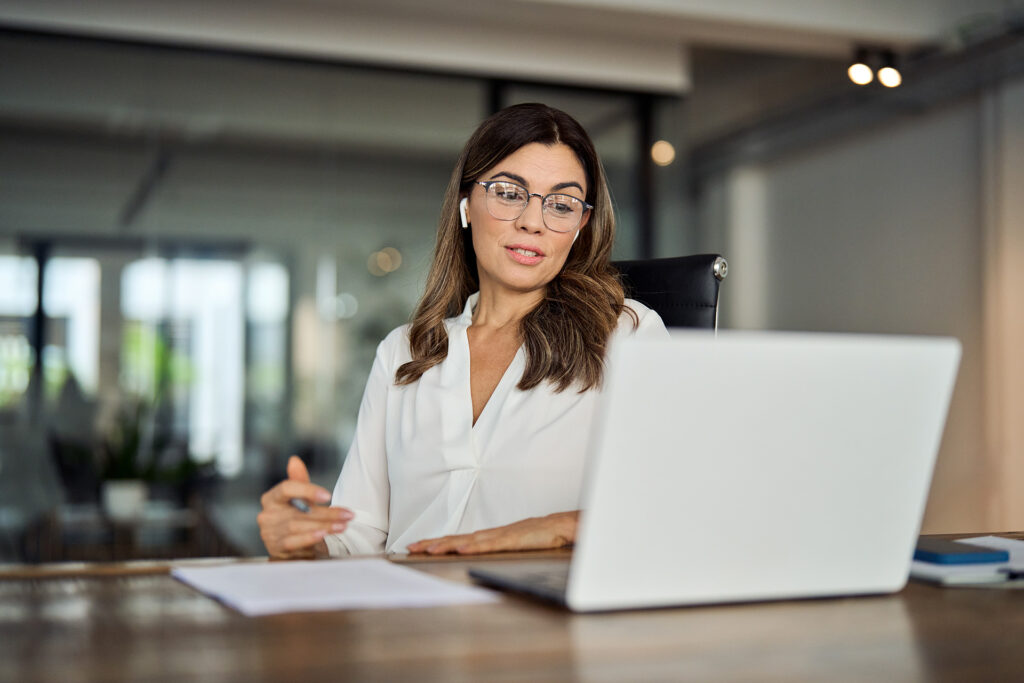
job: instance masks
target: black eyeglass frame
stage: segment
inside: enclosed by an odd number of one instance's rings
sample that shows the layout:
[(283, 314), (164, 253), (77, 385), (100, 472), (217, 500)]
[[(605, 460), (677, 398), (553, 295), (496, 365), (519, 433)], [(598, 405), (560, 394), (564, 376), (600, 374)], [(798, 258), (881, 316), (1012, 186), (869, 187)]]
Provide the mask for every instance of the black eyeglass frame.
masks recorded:
[[(544, 195), (529, 192), (529, 190), (518, 183), (507, 180), (490, 180), (488, 181), (474, 181), (484, 188), (486, 194), (492, 185), (500, 183), (514, 186), (523, 190), (527, 196), (527, 201), (518, 215), (513, 218), (505, 219), (494, 216), (488, 207), (488, 213), (497, 220), (510, 221), (518, 220), (526, 210), (532, 197), (537, 197), (541, 199), (542, 219), (546, 228), (560, 234), (565, 234), (578, 229), (588, 211), (592, 210), (594, 206), (583, 200), (563, 192), (554, 192)], [(584, 209), (576, 226), (565, 230), (558, 230), (550, 227), (546, 220), (546, 213), (544, 209), (546, 199), (552, 196), (568, 197), (581, 203)]]

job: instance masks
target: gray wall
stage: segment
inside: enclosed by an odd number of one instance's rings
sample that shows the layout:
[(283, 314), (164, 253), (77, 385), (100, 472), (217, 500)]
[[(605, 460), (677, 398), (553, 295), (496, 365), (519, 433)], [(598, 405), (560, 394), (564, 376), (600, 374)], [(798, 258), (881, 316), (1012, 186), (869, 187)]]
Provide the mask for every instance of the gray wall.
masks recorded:
[[(983, 225), (987, 179), (982, 142), (986, 124), (980, 99), (970, 99), (911, 116), (757, 165), (739, 166), (705, 184), (696, 209), (702, 250), (720, 251), (728, 256), (732, 270), (722, 291), (722, 326), (738, 328), (952, 335), (963, 342), (964, 355), (925, 520), (925, 531), (942, 532), (980, 530), (995, 524), (990, 501), (998, 475), (985, 459), (984, 368), (985, 239)], [(1001, 135), (1022, 134), (1024, 111), (1003, 111)]]

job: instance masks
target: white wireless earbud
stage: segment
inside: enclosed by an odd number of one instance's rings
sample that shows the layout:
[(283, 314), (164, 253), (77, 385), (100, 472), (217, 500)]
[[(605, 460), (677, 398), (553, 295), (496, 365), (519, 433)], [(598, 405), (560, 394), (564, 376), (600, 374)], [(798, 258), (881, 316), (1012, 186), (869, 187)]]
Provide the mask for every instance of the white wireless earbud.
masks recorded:
[(461, 225), (464, 229), (469, 227), (469, 222), (467, 212), (468, 198), (464, 197), (459, 204), (459, 209), (461, 221)]
[(580, 230), (577, 230), (577, 231), (574, 236), (572, 243), (569, 245), (572, 246), (578, 238), (580, 234)]

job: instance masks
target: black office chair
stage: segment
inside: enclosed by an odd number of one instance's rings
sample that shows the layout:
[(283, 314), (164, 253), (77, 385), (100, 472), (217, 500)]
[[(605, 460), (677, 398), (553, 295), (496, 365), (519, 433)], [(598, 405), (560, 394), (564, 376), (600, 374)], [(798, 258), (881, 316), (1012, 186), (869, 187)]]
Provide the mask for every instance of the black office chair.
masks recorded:
[(728, 273), (728, 264), (722, 256), (715, 254), (700, 254), (687, 256), (646, 260), (618, 261), (612, 263), (619, 271), (627, 296), (647, 305), (658, 313), (668, 327), (687, 327), (717, 330), (718, 299), (720, 283)]

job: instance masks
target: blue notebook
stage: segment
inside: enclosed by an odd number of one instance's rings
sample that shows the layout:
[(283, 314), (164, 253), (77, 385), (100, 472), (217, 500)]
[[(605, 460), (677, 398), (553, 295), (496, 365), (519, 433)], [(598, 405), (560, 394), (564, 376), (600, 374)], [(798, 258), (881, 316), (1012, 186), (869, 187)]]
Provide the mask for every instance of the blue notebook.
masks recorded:
[(1000, 563), (1009, 561), (1009, 553), (1005, 550), (984, 547), (958, 541), (920, 537), (914, 553), (914, 559), (935, 564), (953, 565), (963, 564)]

